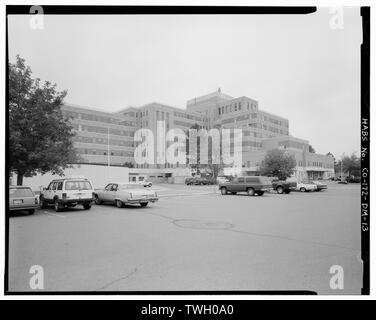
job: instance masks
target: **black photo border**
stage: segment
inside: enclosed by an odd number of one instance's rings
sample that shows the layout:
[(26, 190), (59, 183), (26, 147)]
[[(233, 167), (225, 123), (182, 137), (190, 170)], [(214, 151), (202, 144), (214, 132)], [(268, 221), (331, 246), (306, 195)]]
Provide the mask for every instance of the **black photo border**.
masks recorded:
[[(363, 42), (360, 48), (361, 54), (361, 156), (361, 170), (362, 174), (361, 187), (361, 201), (360, 205), (361, 219), (361, 257), (363, 261), (363, 285), (361, 295), (370, 295), (370, 168), (370, 35), (370, 7), (360, 7), (360, 13), (363, 24)], [(9, 99), (9, 75), (8, 64), (9, 60), (8, 49), (8, 15), (29, 15), (32, 5), (7, 5), (5, 18), (6, 29), (5, 46), (6, 50), (5, 59), (6, 78), (5, 97), (5, 115), (6, 119), (5, 138), (5, 241), (4, 295), (117, 295), (250, 295), (314, 295), (318, 294), (312, 291), (247, 291), (135, 291), (45, 291), (9, 291), (8, 277), (9, 273), (9, 200), (8, 196), (9, 184), (8, 170), (9, 166), (8, 156), (9, 152), (9, 125), (8, 121), (9, 117), (8, 103)], [(205, 14), (240, 14), (244, 15), (283, 14), (308, 14), (316, 12), (316, 7), (279, 6), (274, 7), (222, 6), (215, 7), (211, 6), (135, 6), (71, 5), (43, 5), (43, 15), (50, 15), (131, 15), (144, 14), (148, 15), (165, 14), (190, 14), (194, 15)]]

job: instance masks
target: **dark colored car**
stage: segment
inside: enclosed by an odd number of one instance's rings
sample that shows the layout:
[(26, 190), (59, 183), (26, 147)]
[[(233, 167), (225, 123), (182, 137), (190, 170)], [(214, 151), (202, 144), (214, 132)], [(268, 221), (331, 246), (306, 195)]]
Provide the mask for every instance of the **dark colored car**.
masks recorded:
[(33, 192), (30, 187), (18, 186), (9, 186), (9, 210), (13, 212), (18, 211), (26, 211), (30, 214), (34, 214), (35, 210), (38, 206), (38, 200)]
[(199, 177), (193, 177), (191, 178), (186, 178), (185, 183), (185, 184), (190, 185), (210, 185), (215, 184), (213, 180), (214, 179), (209, 178)]
[(359, 177), (352, 176), (348, 176), (347, 178), (346, 176), (346, 181), (349, 183), (359, 183), (361, 182), (361, 178)]
[(269, 191), (273, 188), (269, 178), (261, 176), (245, 176), (243, 177), (237, 177), (232, 179), (231, 181), (219, 184), (219, 189), (222, 195), (225, 195), (229, 193), (233, 194), (237, 194), (239, 192), (245, 192), (249, 195), (252, 196), (256, 194), (262, 196), (265, 191)]
[(272, 180), (272, 186), (273, 190), (276, 190), (278, 194), (284, 194), (282, 193), (289, 194), (292, 190), (296, 190), (297, 186), (297, 183), (295, 182), (291, 182), (275, 179), (276, 180)]
[(193, 178), (186, 178), (185, 180), (185, 184), (188, 185), (192, 185), (196, 184), (197, 179), (192, 177)]

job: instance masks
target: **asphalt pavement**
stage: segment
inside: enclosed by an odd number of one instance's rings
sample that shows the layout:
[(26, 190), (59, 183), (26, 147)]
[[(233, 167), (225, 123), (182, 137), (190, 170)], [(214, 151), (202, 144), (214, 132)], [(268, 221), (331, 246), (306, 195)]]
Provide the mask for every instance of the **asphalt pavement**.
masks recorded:
[[(191, 291), (310, 290), (322, 294), (360, 294), (362, 283), (362, 264), (360, 258), (360, 186), (355, 184), (344, 185), (330, 184), (328, 190), (308, 193), (293, 192), (287, 196), (269, 192), (262, 196), (232, 195), (220, 196), (216, 186), (161, 185), (152, 186), (160, 196), (159, 201), (146, 207), (130, 206), (121, 209), (110, 205), (93, 206), (91, 210), (83, 210), (79, 207), (56, 213), (53, 208), (38, 210), (33, 216), (21, 215), (11, 215), (9, 222), (9, 291), (34, 291), (30, 287), (30, 267), (34, 265), (42, 266), (44, 273), (44, 291)], [(344, 269), (344, 289), (334, 289), (330, 288), (330, 268), (335, 265)]]

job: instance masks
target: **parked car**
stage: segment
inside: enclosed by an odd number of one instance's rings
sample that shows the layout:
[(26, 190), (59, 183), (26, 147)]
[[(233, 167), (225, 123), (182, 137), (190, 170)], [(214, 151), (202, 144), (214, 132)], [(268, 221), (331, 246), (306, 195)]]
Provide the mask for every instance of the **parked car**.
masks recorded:
[(215, 184), (213, 179), (205, 177), (194, 177), (190, 178), (186, 178), (185, 183), (188, 185), (210, 185)]
[(149, 202), (153, 203), (159, 200), (156, 192), (151, 190), (147, 190), (139, 185), (119, 182), (120, 183), (110, 183), (102, 190), (97, 190), (94, 194), (95, 202), (98, 206), (103, 203), (109, 203), (116, 204), (116, 206), (120, 208), (127, 204), (139, 204), (143, 207), (147, 206)]
[(292, 190), (296, 190), (297, 184), (296, 182), (279, 180), (278, 179), (274, 179), (273, 181), (272, 179), (272, 188), (277, 191), (278, 194), (284, 194), (282, 193), (289, 194)]
[(218, 176), (216, 180), (217, 184), (224, 183), (230, 181), (227, 177), (223, 176)]
[(315, 191), (320, 191), (326, 189), (327, 189), (327, 185), (317, 180), (313, 180), (312, 183), (316, 185), (317, 187)]
[(35, 210), (38, 206), (38, 200), (33, 192), (30, 187), (22, 186), (9, 186), (9, 210), (13, 212), (22, 211), (27, 211), (30, 215), (34, 214)]
[(308, 181), (297, 182), (297, 190), (301, 192), (305, 192), (314, 191), (317, 189), (317, 185), (312, 182)]
[(146, 177), (147, 176), (132, 176), (130, 177), (129, 178), (129, 184), (135, 184), (142, 185), (144, 187), (152, 187), (152, 182), (147, 180)]
[(74, 207), (77, 205), (82, 205), (85, 210), (90, 210), (93, 200), (93, 196), (94, 190), (91, 183), (88, 179), (84, 178), (76, 177), (71, 178), (66, 178), (56, 179), (50, 182), (47, 188), (43, 188), (41, 192), (40, 199), (40, 204), (41, 208), (47, 208), (49, 204), (53, 204), (55, 211), (59, 211), (67, 207)]
[(230, 192), (232, 194), (236, 194), (239, 192), (245, 192), (251, 196), (257, 194), (261, 196), (265, 193), (264, 192), (272, 190), (272, 185), (269, 178), (261, 176), (245, 176), (243, 177), (235, 177), (230, 181), (219, 184), (219, 189), (222, 195), (226, 195)]
[(346, 176), (346, 181), (349, 183), (359, 183), (361, 182), (361, 178), (359, 177), (357, 177), (352, 175), (347, 177)]
[(191, 177), (185, 179), (185, 184), (188, 185), (192, 185), (196, 184), (197, 178)]

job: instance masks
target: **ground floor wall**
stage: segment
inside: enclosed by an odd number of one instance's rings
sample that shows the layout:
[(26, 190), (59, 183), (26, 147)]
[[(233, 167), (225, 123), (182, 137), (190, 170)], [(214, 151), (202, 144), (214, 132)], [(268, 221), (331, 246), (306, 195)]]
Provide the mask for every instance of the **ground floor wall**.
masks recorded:
[[(185, 178), (191, 176), (191, 170), (187, 168), (175, 169), (160, 169), (162, 170), (149, 169), (131, 168), (116, 166), (111, 166), (83, 164), (80, 165), (76, 164), (69, 168), (65, 169), (63, 177), (71, 177), (76, 176), (84, 177), (90, 180), (95, 189), (100, 189), (105, 187), (108, 183), (115, 182), (129, 182), (131, 177), (141, 175), (145, 176), (146, 180), (158, 183), (185, 183)], [(34, 191), (38, 191), (47, 186), (54, 179), (60, 178), (60, 176), (49, 173), (43, 175), (39, 174), (32, 177), (24, 177), (23, 184), (25, 186), (30, 186)], [(16, 174), (10, 177), (10, 185), (15, 185), (17, 180)]]

